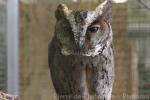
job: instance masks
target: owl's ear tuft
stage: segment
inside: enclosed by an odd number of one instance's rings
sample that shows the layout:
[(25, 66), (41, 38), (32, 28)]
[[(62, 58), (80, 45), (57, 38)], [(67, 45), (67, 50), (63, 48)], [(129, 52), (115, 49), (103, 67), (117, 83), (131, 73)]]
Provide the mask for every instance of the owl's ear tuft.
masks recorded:
[(112, 13), (112, 4), (110, 0), (105, 0), (104, 2), (97, 7), (95, 11), (98, 17), (99, 16), (100, 16), (105, 20), (109, 22), (111, 21)]
[(70, 11), (68, 7), (66, 6), (68, 5), (63, 4), (59, 4), (55, 12), (55, 16), (57, 20), (62, 19), (60, 18), (65, 18), (67, 16), (71, 13), (71, 9)]

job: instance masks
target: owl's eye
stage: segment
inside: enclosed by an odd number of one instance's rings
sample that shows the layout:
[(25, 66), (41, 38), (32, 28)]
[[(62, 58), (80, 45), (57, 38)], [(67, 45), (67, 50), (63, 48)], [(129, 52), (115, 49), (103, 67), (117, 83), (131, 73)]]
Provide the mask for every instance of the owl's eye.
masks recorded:
[(97, 32), (99, 29), (99, 27), (97, 26), (93, 26), (95, 27), (90, 27), (88, 28), (88, 32), (93, 33)]

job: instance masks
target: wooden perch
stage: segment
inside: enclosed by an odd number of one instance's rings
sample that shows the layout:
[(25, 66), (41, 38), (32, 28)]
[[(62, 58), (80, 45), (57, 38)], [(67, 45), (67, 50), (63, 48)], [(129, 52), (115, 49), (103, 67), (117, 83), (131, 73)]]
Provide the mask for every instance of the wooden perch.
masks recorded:
[(18, 96), (8, 94), (1, 92), (0, 93), (0, 100), (19, 100)]

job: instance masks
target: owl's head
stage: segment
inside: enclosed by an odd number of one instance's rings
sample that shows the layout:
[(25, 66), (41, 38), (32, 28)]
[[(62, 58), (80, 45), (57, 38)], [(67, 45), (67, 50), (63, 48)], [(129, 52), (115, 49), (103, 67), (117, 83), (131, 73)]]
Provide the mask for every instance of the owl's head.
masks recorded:
[(64, 4), (62, 4), (58, 5), (57, 10), (56, 8), (55, 14), (57, 21), (55, 27), (55, 34), (57, 38), (61, 45), (61, 51), (63, 55), (76, 55), (89, 56), (93, 56), (98, 55), (98, 54), (103, 52), (103, 49), (105, 49), (105, 47), (110, 45), (112, 41), (112, 30), (110, 25), (111, 15), (111, 3), (107, 0), (104, 1), (104, 2), (97, 7), (96, 8), (95, 10), (91, 11), (82, 10), (82, 11), (71, 10)]

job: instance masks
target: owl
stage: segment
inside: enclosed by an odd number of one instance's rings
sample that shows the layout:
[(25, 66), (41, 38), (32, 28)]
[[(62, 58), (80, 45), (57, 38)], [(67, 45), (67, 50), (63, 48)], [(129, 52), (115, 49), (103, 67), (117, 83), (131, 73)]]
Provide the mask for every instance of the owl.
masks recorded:
[(59, 4), (55, 12), (56, 21), (55, 28), (55, 32), (53, 37), (49, 45), (48, 56), (49, 66), (53, 84), (57, 94), (58, 94), (59, 100), (110, 100), (113, 86), (114, 78), (114, 61), (113, 48), (112, 44), (113, 34), (111, 26), (111, 5), (110, 1), (106, 0), (101, 4), (93, 11), (81, 10), (71, 10), (64, 4)]

